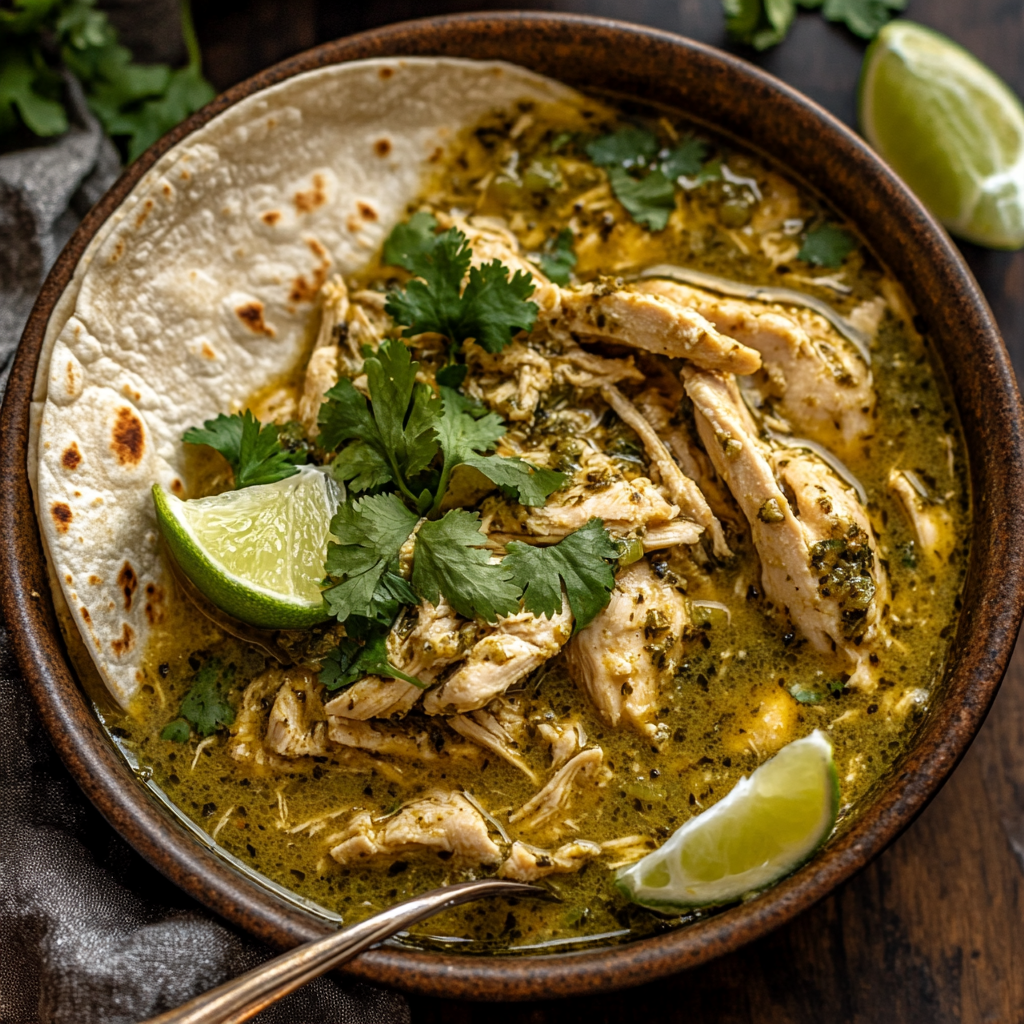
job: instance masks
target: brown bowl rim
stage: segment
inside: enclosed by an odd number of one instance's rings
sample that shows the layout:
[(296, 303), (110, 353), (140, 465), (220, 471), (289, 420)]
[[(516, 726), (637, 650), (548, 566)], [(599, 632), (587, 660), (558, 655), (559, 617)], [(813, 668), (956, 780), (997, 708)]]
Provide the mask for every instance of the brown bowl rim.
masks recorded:
[(0, 420), (0, 521), (9, 523), (0, 540), (3, 609), (19, 663), (45, 727), (73, 777), (114, 828), (150, 863), (210, 909), (273, 947), (286, 948), (323, 934), (327, 926), (242, 877), (196, 841), (151, 799), (107, 740), (69, 664), (54, 616), (26, 468), (30, 397), (46, 324), (91, 237), (164, 151), (239, 99), (296, 74), (328, 64), (371, 57), (448, 56), (510, 60), (575, 85), (596, 87), (686, 110), (779, 160), (848, 215), (905, 286), (938, 345), (970, 447), (974, 518), (970, 572), (942, 699), (931, 711), (916, 742), (878, 798), (847, 831), (795, 874), (756, 899), (680, 929), (619, 946), (545, 956), (463, 956), (385, 948), (369, 951), (344, 969), (351, 975), (411, 992), (452, 998), (523, 999), (589, 994), (640, 984), (711, 960), (773, 930), (810, 906), (867, 864), (912, 822), (952, 772), (984, 720), (1011, 656), (1024, 605), (1024, 472), (1021, 403), (1009, 358), (983, 295), (948, 236), (893, 173), (857, 136), (808, 98), (737, 57), (667, 32), (591, 16), (510, 12), (448, 16), (403, 23), (318, 46), (233, 87), (159, 141), (128, 169), (86, 217), (55, 263), (32, 311), (10, 376)]

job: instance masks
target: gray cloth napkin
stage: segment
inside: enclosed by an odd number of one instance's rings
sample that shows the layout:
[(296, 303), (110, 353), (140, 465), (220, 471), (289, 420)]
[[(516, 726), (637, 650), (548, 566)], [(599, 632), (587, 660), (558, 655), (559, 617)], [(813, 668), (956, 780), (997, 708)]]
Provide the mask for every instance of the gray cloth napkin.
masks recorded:
[[(4, 730), (0, 745), (0, 1024), (131, 1024), (172, 1008), (269, 958), (272, 953), (222, 924), (146, 864), (90, 806), (56, 756), (35, 715), (0, 620), (0, 705)], [(0, 156), (0, 395), (22, 330), (45, 275), (82, 216), (120, 172), (118, 154), (88, 110), (76, 82), (68, 80), (72, 126), (65, 135), (45, 145)], [(360, 984), (321, 978), (256, 1018), (265, 1024), (403, 1024), (409, 1020), (408, 1005), (400, 995)], [(169, 9), (176, 29), (176, 3), (160, 0), (151, 6)], [(143, 3), (122, 0), (123, 13), (137, 13)], [(150, 59), (169, 59), (165, 53), (152, 53)]]

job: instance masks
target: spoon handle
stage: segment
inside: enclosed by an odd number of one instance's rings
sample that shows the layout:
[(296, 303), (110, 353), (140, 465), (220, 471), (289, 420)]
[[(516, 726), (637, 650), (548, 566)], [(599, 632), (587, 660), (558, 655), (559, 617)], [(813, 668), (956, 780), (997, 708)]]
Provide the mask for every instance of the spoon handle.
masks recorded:
[(325, 937), (299, 946), (191, 1000), (177, 1008), (149, 1019), (141, 1024), (242, 1024), (271, 1004), (327, 971), (344, 963), (396, 933), (445, 909), (487, 896), (510, 895), (551, 897), (547, 890), (524, 884), (489, 878), (443, 887), (399, 903), (363, 921)]

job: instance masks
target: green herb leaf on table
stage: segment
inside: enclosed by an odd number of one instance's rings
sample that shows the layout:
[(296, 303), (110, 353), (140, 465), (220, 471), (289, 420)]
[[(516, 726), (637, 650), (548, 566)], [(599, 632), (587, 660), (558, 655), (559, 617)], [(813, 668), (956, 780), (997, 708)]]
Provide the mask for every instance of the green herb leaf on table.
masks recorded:
[(794, 20), (797, 8), (820, 9), (827, 20), (844, 23), (850, 31), (864, 39), (872, 39), (895, 13), (906, 9), (907, 0), (723, 0), (727, 31), (732, 38), (762, 50), (778, 44), (785, 38)]
[(511, 582), (512, 571), (502, 563), (490, 563), (491, 554), (484, 546), (486, 538), (480, 531), (480, 514), (455, 508), (436, 521), (423, 523), (417, 534), (412, 576), (413, 589), (420, 598), (436, 605), (443, 594), (455, 611), (467, 618), (481, 618), (492, 623), (501, 615), (508, 615), (518, 610), (522, 588)]
[(907, 0), (797, 0), (801, 7), (812, 9), (820, 8), (825, 19), (832, 22), (841, 22), (854, 34), (864, 39), (873, 39), (895, 14), (906, 9)]
[(858, 243), (850, 233), (834, 225), (824, 224), (809, 231), (805, 237), (802, 247), (798, 253), (797, 258), (814, 265), (834, 269), (840, 267), (847, 256), (857, 248)]
[(235, 712), (223, 695), (223, 689), (232, 685), (235, 669), (233, 664), (223, 669), (219, 659), (212, 659), (198, 671), (189, 690), (181, 704), (179, 718), (167, 724), (161, 733), (161, 738), (175, 742), (186, 742), (190, 734), (189, 725), (202, 737), (212, 736), (220, 726), (229, 727), (235, 720)]
[(205, 421), (202, 428), (190, 428), (183, 436), (183, 441), (192, 444), (206, 445), (215, 449), (228, 461), (234, 472), (235, 488), (272, 483), (298, 473), (297, 465), (306, 462), (306, 451), (291, 451), (282, 446), (279, 428), (274, 424), (262, 425), (248, 409), (241, 414), (219, 415), (214, 419)]
[[(532, 329), (539, 308), (528, 300), (535, 288), (528, 274), (519, 270), (510, 277), (508, 269), (498, 259), (470, 269), (472, 253), (466, 236), (455, 227), (440, 234), (432, 234), (433, 218), (426, 214), (418, 214), (410, 221), (395, 228), (385, 243), (384, 258), (386, 263), (403, 267), (415, 276), (404, 288), (391, 292), (385, 309), (404, 328), (404, 338), (430, 332), (441, 334), (456, 347), (471, 338), (490, 353), (500, 352), (518, 331)], [(469, 278), (464, 290), (462, 283), (468, 272)]]
[(533, 546), (520, 542), (510, 542), (503, 564), (512, 571), (512, 580), (524, 590), (523, 607), (535, 615), (550, 618), (562, 608), (562, 585), (575, 619), (574, 632), (584, 629), (608, 603), (616, 582), (612, 562), (618, 557), (618, 550), (600, 519), (595, 518), (552, 547)]
[(328, 691), (333, 691), (356, 682), (368, 675), (375, 675), (403, 680), (422, 689), (426, 686), (418, 678), (405, 674), (388, 661), (385, 636), (378, 636), (361, 645), (352, 639), (346, 638), (340, 641), (338, 645), (325, 656), (318, 678)]
[(577, 258), (574, 249), (574, 238), (571, 229), (565, 227), (554, 238), (549, 239), (540, 255), (539, 262), (540, 268), (548, 279), (561, 286), (569, 285), (571, 273), (577, 262)]

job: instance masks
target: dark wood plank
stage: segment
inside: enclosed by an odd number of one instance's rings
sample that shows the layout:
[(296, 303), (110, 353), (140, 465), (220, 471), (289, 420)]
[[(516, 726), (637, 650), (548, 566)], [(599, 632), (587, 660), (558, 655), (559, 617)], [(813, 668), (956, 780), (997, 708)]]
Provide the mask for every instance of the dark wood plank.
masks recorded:
[[(926, 812), (890, 850), (833, 896), (774, 935), (703, 968), (629, 992), (557, 1003), (480, 1005), (413, 999), (414, 1019), (425, 1024), (494, 1024), (527, 1020), (534, 1024), (660, 1019), (701, 1024), (948, 1024), (1024, 1024), (1024, 645), (1018, 650), (991, 717), (953, 777)], [(194, 7), (210, 77), (220, 89), (318, 41), (417, 16), (509, 6), (501, 3), (376, 0), (344, 5), (328, 0), (212, 0)], [(742, 54), (808, 94), (850, 125), (855, 124), (856, 86), (864, 45), (816, 14), (801, 14), (786, 44), (764, 55)], [(912, 0), (906, 15), (941, 30), (970, 48), (1024, 95), (1024, 5), (1018, 0)], [(597, 14), (645, 23), (728, 48), (718, 0), (565, 0), (519, 6)], [(961, 249), (990, 300), (1019, 373), (1024, 373), (1024, 253), (997, 253), (964, 244)]]

